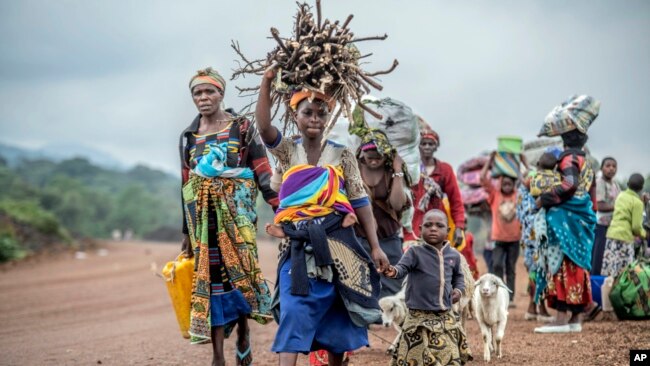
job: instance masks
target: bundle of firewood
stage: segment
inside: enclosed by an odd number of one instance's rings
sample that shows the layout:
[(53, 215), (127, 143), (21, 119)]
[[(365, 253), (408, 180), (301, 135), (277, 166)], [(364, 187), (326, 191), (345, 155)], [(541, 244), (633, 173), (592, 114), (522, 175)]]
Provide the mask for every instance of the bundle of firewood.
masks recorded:
[[(294, 92), (305, 90), (326, 94), (337, 101), (340, 107), (329, 121), (325, 131), (329, 131), (342, 112), (351, 121), (353, 101), (372, 115), (378, 114), (366, 107), (360, 101), (363, 95), (370, 93), (370, 87), (381, 91), (382, 87), (374, 77), (392, 72), (398, 64), (396, 59), (388, 70), (369, 73), (362, 69), (359, 61), (373, 54), (362, 55), (354, 44), (362, 41), (386, 39), (388, 35), (357, 38), (348, 27), (354, 15), (349, 15), (343, 23), (322, 18), (320, 0), (316, 0), (316, 17), (307, 3), (299, 3), (291, 38), (282, 38), (276, 28), (271, 28), (271, 35), (279, 45), (269, 53), (266, 58), (250, 61), (242, 53), (238, 43), (233, 42), (232, 46), (244, 63), (233, 73), (232, 79), (249, 74), (262, 75), (268, 67), (276, 67), (278, 71), (272, 90), (272, 102), (275, 107), (273, 118), (277, 115), (281, 105), (287, 104)], [(282, 118), (286, 129), (291, 117), (288, 107)], [(259, 87), (253, 88), (238, 88), (240, 94), (256, 91)]]

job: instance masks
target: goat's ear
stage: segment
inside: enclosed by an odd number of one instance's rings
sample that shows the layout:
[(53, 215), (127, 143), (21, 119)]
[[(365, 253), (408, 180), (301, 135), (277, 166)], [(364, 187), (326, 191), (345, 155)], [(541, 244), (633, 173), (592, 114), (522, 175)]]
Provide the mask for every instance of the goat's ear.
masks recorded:
[(509, 293), (513, 293), (514, 292), (510, 289), (509, 289), (507, 285), (506, 285), (501, 281), (499, 281), (498, 286), (499, 287), (506, 289)]

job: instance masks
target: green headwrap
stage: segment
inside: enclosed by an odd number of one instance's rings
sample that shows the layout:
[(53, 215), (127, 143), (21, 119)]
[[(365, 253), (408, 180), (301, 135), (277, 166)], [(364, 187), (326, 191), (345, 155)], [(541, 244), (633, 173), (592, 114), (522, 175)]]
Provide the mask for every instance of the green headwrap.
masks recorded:
[(211, 84), (215, 86), (224, 93), (226, 84), (225, 79), (215, 70), (210, 67), (206, 67), (208, 68), (202, 70), (198, 70), (196, 75), (191, 78), (189, 85), (190, 91), (196, 86), (202, 84)]

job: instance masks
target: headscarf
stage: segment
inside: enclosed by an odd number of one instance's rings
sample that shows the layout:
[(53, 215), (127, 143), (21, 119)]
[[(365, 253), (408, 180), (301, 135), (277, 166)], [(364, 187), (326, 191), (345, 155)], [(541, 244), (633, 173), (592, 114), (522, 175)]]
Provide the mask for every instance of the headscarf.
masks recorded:
[(191, 78), (189, 85), (190, 91), (196, 86), (202, 84), (209, 84), (213, 85), (219, 89), (223, 93), (225, 93), (225, 89), (226, 83), (224, 78), (215, 70), (210, 67), (205, 68), (207, 69), (198, 70), (196, 75)]
[(370, 128), (363, 125), (354, 125), (350, 127), (349, 132), (360, 137), (361, 141), (360, 146), (357, 152), (358, 157), (362, 151), (375, 150), (382, 156), (385, 156), (388, 160), (392, 161), (392, 159), (395, 155), (396, 150), (390, 143), (386, 134), (382, 130), (374, 128)]
[(430, 139), (434, 141), (438, 146), (440, 145), (440, 141), (438, 133), (434, 131), (426, 121), (420, 116), (416, 116), (418, 120), (418, 123), (420, 131), (421, 139)]
[(328, 106), (331, 113), (336, 105), (336, 100), (322, 93), (305, 89), (303, 89), (294, 93), (291, 97), (289, 105), (292, 110), (296, 111), (299, 104), (303, 100), (308, 98), (311, 103), (315, 98), (324, 101)]
[(538, 135), (551, 137), (560, 135), (573, 130), (577, 130), (585, 135), (589, 127), (598, 116), (601, 103), (590, 96), (584, 95), (574, 95), (565, 100), (561, 105), (557, 106), (546, 116), (545, 121)]

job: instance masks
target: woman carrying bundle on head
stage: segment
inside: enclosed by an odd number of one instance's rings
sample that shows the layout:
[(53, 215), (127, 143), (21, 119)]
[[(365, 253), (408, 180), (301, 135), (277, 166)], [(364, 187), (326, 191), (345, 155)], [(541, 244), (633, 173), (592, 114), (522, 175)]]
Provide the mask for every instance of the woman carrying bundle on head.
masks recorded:
[[(302, 136), (296, 139), (282, 135), (278, 129), (271, 125), (271, 84), (276, 76), (276, 70), (268, 69), (263, 76), (256, 108), (256, 121), (260, 136), (277, 160), (283, 176), (280, 191), (280, 206), (276, 212), (275, 223), (280, 224), (288, 238), (281, 247), (274, 307), (279, 326), (272, 348), (273, 352), (280, 353), (280, 365), (296, 365), (297, 354), (322, 349), (328, 350), (329, 365), (341, 365), (344, 353), (368, 345), (367, 326), (382, 317), (378, 303), (379, 285), (378, 269), (382, 271), (388, 267), (388, 261), (378, 242), (373, 215), (354, 154), (346, 147), (329, 140), (323, 141), (325, 125), (335, 105), (333, 98), (315, 91), (299, 90), (292, 95), (289, 102), (290, 112)], [(368, 236), (370, 255), (364, 250), (351, 227), (341, 227), (342, 215), (355, 214)]]
[[(385, 133), (380, 130), (367, 128), (362, 124), (356, 124), (350, 132), (361, 136), (361, 144), (356, 153), (359, 164), (361, 176), (369, 192), (373, 212), (377, 225), (377, 234), (380, 247), (386, 254), (391, 265), (397, 264), (402, 256), (402, 241), (400, 237), (401, 225), (401, 212), (410, 205), (404, 188), (410, 186), (410, 179), (403, 161), (389, 141)], [(381, 287), (380, 298), (396, 294), (402, 288), (401, 280), (385, 277), (381, 277)], [(368, 252), (371, 248), (368, 239), (368, 235), (362, 227), (357, 227), (362, 244)]]
[(258, 265), (256, 238), (256, 198), (259, 187), (266, 201), (274, 208), (278, 205), (277, 195), (270, 187), (271, 170), (264, 148), (259, 141), (252, 138), (252, 124), (245, 118), (236, 116), (231, 110), (223, 110), (221, 106), (225, 91), (225, 80), (214, 69), (208, 68), (198, 72), (190, 81), (190, 92), (199, 114), (181, 135), (179, 149), (182, 164), (183, 234), (183, 249), (187, 256), (195, 256), (195, 269), (191, 299), (190, 334), (192, 343), (213, 342), (213, 365), (225, 365), (223, 342), (237, 324), (236, 365), (249, 365), (253, 362), (247, 317), (251, 317), (263, 325), (271, 320), (271, 294)]
[(542, 293), (546, 290), (548, 306), (557, 310), (556, 320), (552, 324), (534, 329), (536, 333), (558, 333), (581, 332), (582, 328), (580, 316), (592, 302), (590, 278), (591, 259), (596, 221), (595, 209), (596, 203), (594, 173), (583, 149), (588, 139), (587, 130), (598, 114), (600, 103), (591, 97), (582, 95), (572, 97), (561, 105), (554, 108), (549, 114), (539, 135), (552, 136), (560, 135), (564, 144), (564, 151), (560, 154), (557, 164), (561, 182), (539, 196), (536, 200), (536, 206), (546, 208), (547, 242), (541, 245), (539, 252), (543, 265), (537, 266), (536, 281), (536, 302)]

